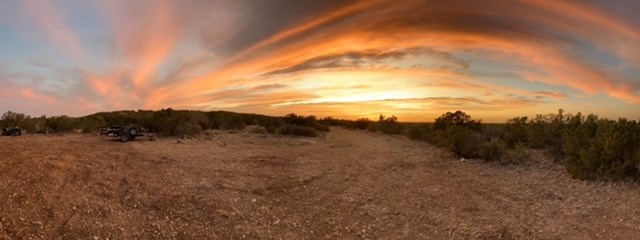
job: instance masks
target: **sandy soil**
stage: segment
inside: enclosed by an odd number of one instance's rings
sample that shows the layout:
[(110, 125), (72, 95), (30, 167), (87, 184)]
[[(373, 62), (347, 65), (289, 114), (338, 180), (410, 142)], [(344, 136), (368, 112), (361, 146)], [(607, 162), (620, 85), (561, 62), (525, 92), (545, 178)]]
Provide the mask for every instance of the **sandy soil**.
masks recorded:
[(461, 161), (434, 147), (397, 136), (387, 136), (334, 128), (325, 138), (290, 138), (243, 132), (220, 132), (200, 139), (118, 142), (105, 137), (84, 135), (0, 137), (0, 239), (311, 239), (633, 239), (640, 235), (640, 189), (634, 184), (587, 183), (571, 179), (559, 166), (540, 164), (521, 166), (502, 166), (474, 161)]

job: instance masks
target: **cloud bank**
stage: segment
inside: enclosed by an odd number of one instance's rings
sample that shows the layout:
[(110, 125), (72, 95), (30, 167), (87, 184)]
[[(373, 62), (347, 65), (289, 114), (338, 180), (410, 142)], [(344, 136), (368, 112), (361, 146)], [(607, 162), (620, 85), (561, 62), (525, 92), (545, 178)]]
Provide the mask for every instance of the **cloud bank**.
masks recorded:
[[(599, 113), (611, 117), (640, 117), (631, 113), (640, 109), (640, 55), (640, 22), (621, 8), (607, 5), (606, 1), (432, 1), (422, 0), (392, 1), (381, 0), (359, 1), (299, 1), (287, 0), (265, 1), (211, 1), (197, 0), (175, 1), (117, 1), (30, 0), (20, 3), (1, 3), (0, 35), (14, 39), (5, 47), (13, 49), (0, 58), (0, 83), (6, 86), (0, 93), (0, 108), (37, 113), (81, 114), (118, 109), (157, 109), (170, 107), (209, 110), (226, 110), (281, 115), (289, 112), (351, 118), (373, 117), (379, 114), (395, 114), (403, 120), (429, 121), (444, 111), (462, 109), (485, 119), (499, 121), (516, 114), (527, 115), (532, 111), (551, 112), (558, 108)], [(626, 9), (639, 8), (640, 3), (626, 2)], [(39, 106), (46, 101), (56, 107), (44, 110)], [(11, 14), (4, 9), (14, 9), (25, 14)]]

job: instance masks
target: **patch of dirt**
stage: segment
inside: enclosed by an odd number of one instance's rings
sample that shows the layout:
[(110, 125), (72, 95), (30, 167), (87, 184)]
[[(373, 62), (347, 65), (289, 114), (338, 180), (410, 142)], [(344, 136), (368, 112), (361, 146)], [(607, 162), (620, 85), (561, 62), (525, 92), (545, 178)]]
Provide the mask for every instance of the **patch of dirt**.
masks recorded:
[(103, 137), (86, 135), (0, 137), (0, 239), (344, 239), (633, 239), (640, 234), (640, 192), (637, 184), (581, 182), (570, 178), (560, 165), (536, 164), (508, 166), (455, 159), (448, 153), (424, 143), (414, 142), (402, 137), (333, 128), (325, 138), (295, 138), (274, 136), (250, 131), (232, 132), (217, 131), (203, 138), (181, 139), (163, 139), (123, 143)]

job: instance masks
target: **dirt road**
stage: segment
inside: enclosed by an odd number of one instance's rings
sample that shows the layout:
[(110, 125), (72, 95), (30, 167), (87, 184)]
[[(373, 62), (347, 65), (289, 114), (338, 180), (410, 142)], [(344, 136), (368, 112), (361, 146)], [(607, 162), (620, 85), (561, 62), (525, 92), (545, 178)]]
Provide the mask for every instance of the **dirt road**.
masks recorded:
[(571, 179), (560, 166), (544, 165), (506, 166), (456, 159), (440, 149), (404, 138), (335, 128), (324, 138), (289, 138), (245, 132), (218, 132), (213, 136), (185, 140), (167, 139), (121, 143), (104, 137), (84, 135), (1, 137), (0, 145), (0, 239), (324, 239), (633, 239), (640, 235), (640, 187), (632, 184), (587, 183)]

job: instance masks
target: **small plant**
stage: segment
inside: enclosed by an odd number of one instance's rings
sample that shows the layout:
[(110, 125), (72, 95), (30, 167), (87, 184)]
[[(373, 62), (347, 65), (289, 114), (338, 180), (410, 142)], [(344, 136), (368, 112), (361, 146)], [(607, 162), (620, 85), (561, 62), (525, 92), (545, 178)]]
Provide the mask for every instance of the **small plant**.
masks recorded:
[(467, 158), (474, 158), (479, 156), (479, 150), (483, 143), (483, 138), (480, 132), (476, 131), (466, 128), (458, 126), (451, 126), (444, 130), (436, 130), (436, 142), (438, 146), (444, 147), (448, 149), (453, 152), (459, 156)]
[(326, 131), (326, 132), (330, 131), (329, 126), (322, 124), (317, 120), (315, 116), (311, 115), (312, 116), (300, 116), (292, 113), (287, 115), (283, 117), (283, 123), (286, 125), (290, 125), (294, 126), (311, 128), (317, 131)]
[(185, 122), (177, 125), (176, 128), (176, 134), (179, 136), (195, 136), (201, 134), (203, 131), (202, 127), (198, 124), (194, 122), (188, 121), (190, 122)]
[(561, 157), (563, 154), (562, 150), (563, 140), (563, 134), (568, 131), (568, 127), (567, 123), (573, 118), (581, 118), (581, 114), (579, 113), (575, 116), (568, 115), (564, 114), (564, 110), (559, 109), (557, 114), (538, 115), (527, 124), (527, 142), (530, 147), (541, 149), (548, 149), (555, 155)]
[(476, 131), (481, 131), (481, 121), (473, 120), (470, 115), (458, 110), (454, 113), (448, 112), (435, 119), (434, 126), (434, 130), (444, 130), (453, 126), (456, 126), (465, 128)]
[(528, 162), (531, 162), (531, 158), (532, 158), (526, 146), (522, 143), (517, 143), (513, 148), (505, 149), (503, 154), (502, 155), (499, 159), (499, 163), (506, 165), (515, 164), (520, 164)]
[(392, 116), (387, 118), (383, 115), (380, 115), (377, 124), (380, 132), (387, 134), (402, 134), (404, 130), (403, 126), (397, 122), (397, 117), (392, 115)]
[(249, 130), (251, 133), (260, 134), (265, 134), (269, 133), (265, 127), (255, 126), (256, 127), (249, 128)]
[(257, 125), (264, 127), (265, 131), (269, 133), (276, 134), (298, 136), (315, 137), (320, 135), (319, 132), (326, 132), (330, 131), (329, 125), (322, 124), (317, 120), (315, 116), (303, 116), (297, 115), (292, 113), (280, 118), (264, 118), (257, 121)]
[(509, 119), (504, 127), (502, 138), (509, 147), (513, 147), (520, 143), (527, 144), (528, 142), (527, 124), (528, 118), (526, 117), (514, 117), (516, 118)]
[(433, 128), (429, 125), (425, 124), (421, 124), (416, 126), (410, 127), (407, 133), (408, 137), (413, 140), (416, 140), (430, 142), (434, 142), (434, 132)]
[(369, 129), (370, 125), (372, 125), (373, 122), (367, 118), (360, 118), (355, 121), (348, 123), (346, 127), (349, 129), (365, 130)]
[(503, 156), (507, 148), (507, 146), (501, 139), (497, 138), (492, 138), (489, 142), (485, 142), (480, 149), (479, 152), (480, 157), (484, 159), (489, 161), (493, 161), (500, 160)]
[(315, 137), (319, 136), (319, 134), (317, 130), (313, 128), (288, 124), (282, 126), (278, 129), (277, 133), (284, 135), (300, 136), (309, 137)]
[(471, 116), (461, 111), (457, 111), (453, 113), (448, 112), (437, 118), (434, 124), (435, 136), (436, 144), (443, 147), (447, 148), (459, 156), (469, 158), (479, 157), (480, 149), (483, 144), (484, 139), (481, 133), (481, 125), (480, 121), (473, 120)]

